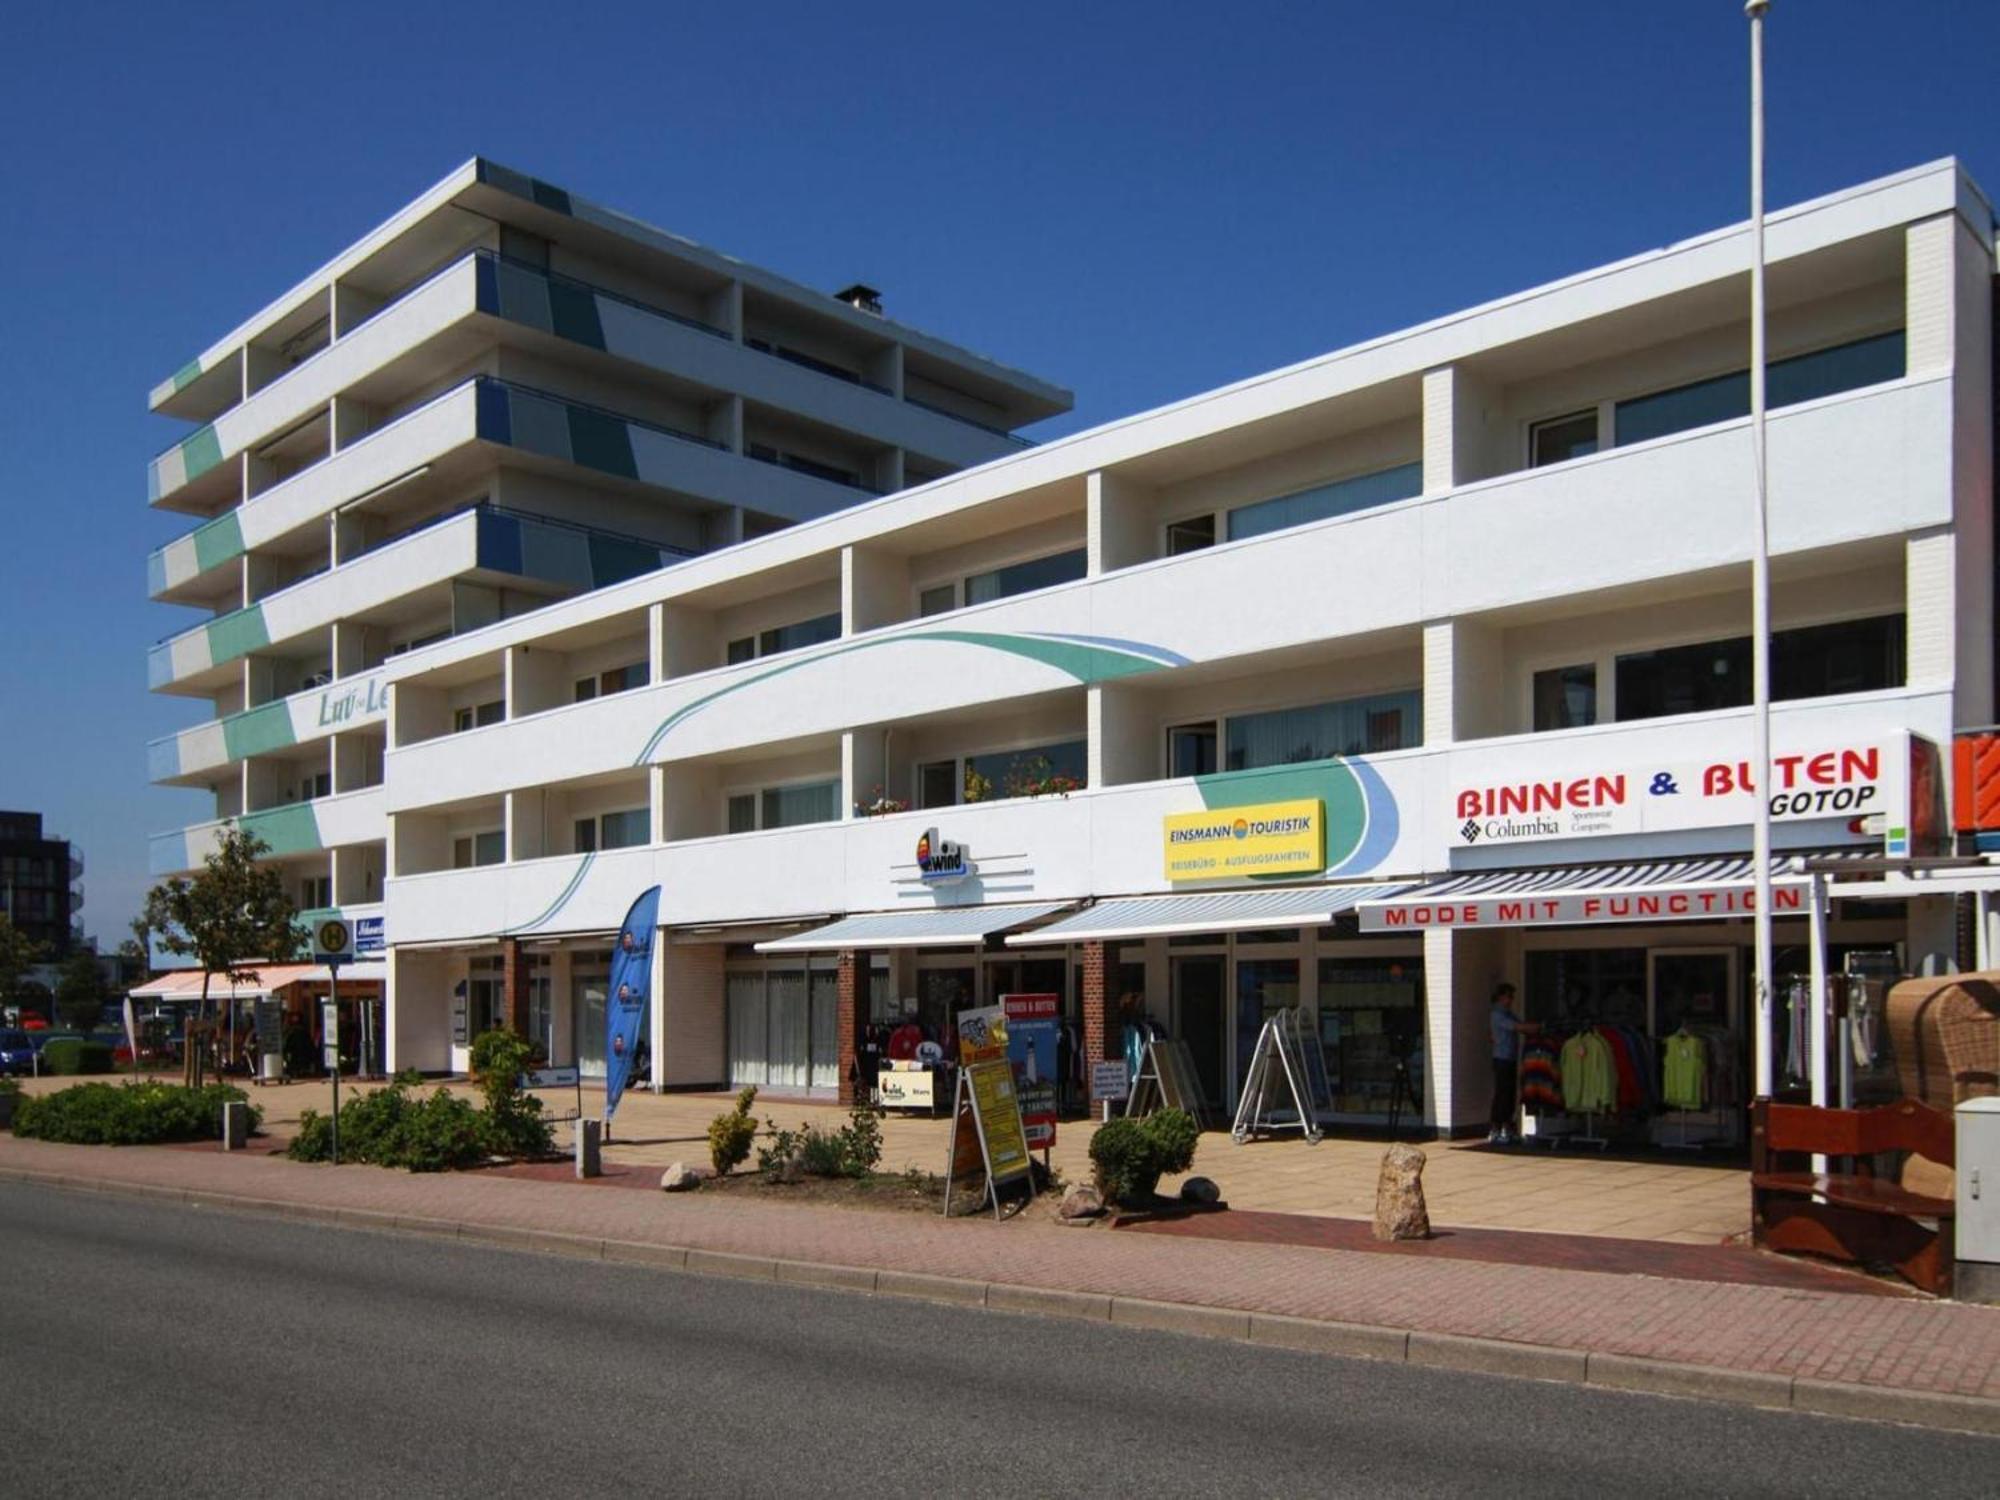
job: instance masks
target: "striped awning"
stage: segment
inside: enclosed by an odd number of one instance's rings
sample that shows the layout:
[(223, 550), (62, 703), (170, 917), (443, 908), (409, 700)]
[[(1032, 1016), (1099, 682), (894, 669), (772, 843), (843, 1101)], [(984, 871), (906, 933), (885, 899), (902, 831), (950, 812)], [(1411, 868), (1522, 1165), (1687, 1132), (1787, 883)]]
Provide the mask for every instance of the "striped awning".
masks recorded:
[(801, 932), (756, 943), (758, 953), (822, 952), (839, 949), (868, 949), (929, 946), (980, 946), (993, 934), (1036, 922), (1069, 909), (1074, 902), (1063, 901), (1023, 904), (950, 907), (855, 915)]
[[(1504, 870), (1464, 874), (1403, 890), (1393, 897), (1365, 901), (1359, 908), (1362, 931), (1387, 931), (1715, 919), (1749, 916), (1754, 912), (1754, 875), (1750, 856), (1730, 856)], [(1798, 857), (1784, 854), (1772, 859), (1773, 916), (1806, 916), (1808, 878)]]
[(1407, 887), (1377, 884), (1212, 891), (1108, 899), (1041, 928), (1008, 937), (1008, 946), (1044, 945), (1099, 939), (1122, 939), (1171, 934), (1232, 931), (1324, 925), (1364, 900), (1387, 898)]

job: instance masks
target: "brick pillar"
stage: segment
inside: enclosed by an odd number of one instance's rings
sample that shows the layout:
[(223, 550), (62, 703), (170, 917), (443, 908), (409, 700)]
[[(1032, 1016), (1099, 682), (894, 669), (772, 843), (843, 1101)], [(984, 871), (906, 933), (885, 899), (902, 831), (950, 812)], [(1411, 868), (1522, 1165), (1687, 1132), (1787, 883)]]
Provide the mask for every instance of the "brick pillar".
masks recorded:
[(838, 1096), (840, 1104), (852, 1106), (859, 1096), (858, 1063), (858, 1040), (868, 1009), (865, 994), (860, 987), (867, 982), (868, 955), (849, 949), (839, 952), (837, 974), (837, 1015), (838, 1047), (837, 1056)]
[(508, 1024), (518, 1035), (527, 1036), (529, 1024), (529, 971), (520, 941), (516, 939), (507, 939), (503, 944), (503, 992), (505, 996)]
[(1109, 999), (1107, 994), (1105, 945), (1101, 940), (1089, 940), (1082, 947), (1082, 1009), (1084, 1054), (1087, 1065), (1114, 1057), (1114, 1040), (1110, 1034)]

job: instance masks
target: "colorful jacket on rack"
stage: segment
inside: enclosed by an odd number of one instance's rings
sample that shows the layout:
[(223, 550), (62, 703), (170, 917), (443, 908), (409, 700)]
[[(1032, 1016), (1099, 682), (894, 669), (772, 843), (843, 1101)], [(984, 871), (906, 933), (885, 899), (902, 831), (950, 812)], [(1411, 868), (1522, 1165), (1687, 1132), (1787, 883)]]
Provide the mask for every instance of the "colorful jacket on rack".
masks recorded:
[(1543, 1036), (1523, 1037), (1519, 1071), (1519, 1098), (1523, 1107), (1531, 1112), (1564, 1109), (1560, 1064), (1560, 1045), (1557, 1040)]
[(1603, 1113), (1613, 1109), (1617, 1099), (1616, 1071), (1609, 1044), (1596, 1031), (1585, 1031), (1571, 1037), (1562, 1050), (1562, 1077), (1565, 1108), (1572, 1113)]
[(1699, 1110), (1707, 1107), (1708, 1047), (1701, 1037), (1684, 1030), (1666, 1038), (1663, 1099), (1669, 1108), (1681, 1110)]

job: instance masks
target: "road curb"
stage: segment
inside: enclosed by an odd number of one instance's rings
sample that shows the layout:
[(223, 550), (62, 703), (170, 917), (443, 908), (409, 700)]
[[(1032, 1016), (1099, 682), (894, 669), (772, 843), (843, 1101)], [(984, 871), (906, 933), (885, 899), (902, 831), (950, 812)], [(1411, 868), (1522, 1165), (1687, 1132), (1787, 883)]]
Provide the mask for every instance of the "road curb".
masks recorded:
[(481, 1244), (502, 1249), (942, 1303), (1250, 1343), (1302, 1352), (1585, 1386), (1605, 1391), (1696, 1399), (1985, 1435), (2000, 1435), (2000, 1400), (1815, 1379), (1488, 1338), (1320, 1320), (1223, 1307), (981, 1281), (926, 1273), (782, 1259), (643, 1242), (617, 1241), (507, 1225), (458, 1221), (1, 1167), (0, 1181), (96, 1194)]

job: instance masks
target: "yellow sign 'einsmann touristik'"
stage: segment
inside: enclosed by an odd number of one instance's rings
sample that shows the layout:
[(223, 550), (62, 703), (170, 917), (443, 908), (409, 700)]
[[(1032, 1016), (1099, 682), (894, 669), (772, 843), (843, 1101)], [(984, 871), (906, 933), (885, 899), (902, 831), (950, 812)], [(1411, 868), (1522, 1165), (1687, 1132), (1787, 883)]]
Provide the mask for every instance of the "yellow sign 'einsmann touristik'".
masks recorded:
[(1170, 882), (1258, 875), (1319, 873), (1324, 867), (1324, 821), (1322, 803), (1315, 798), (1169, 815), (1164, 820), (1165, 873)]

